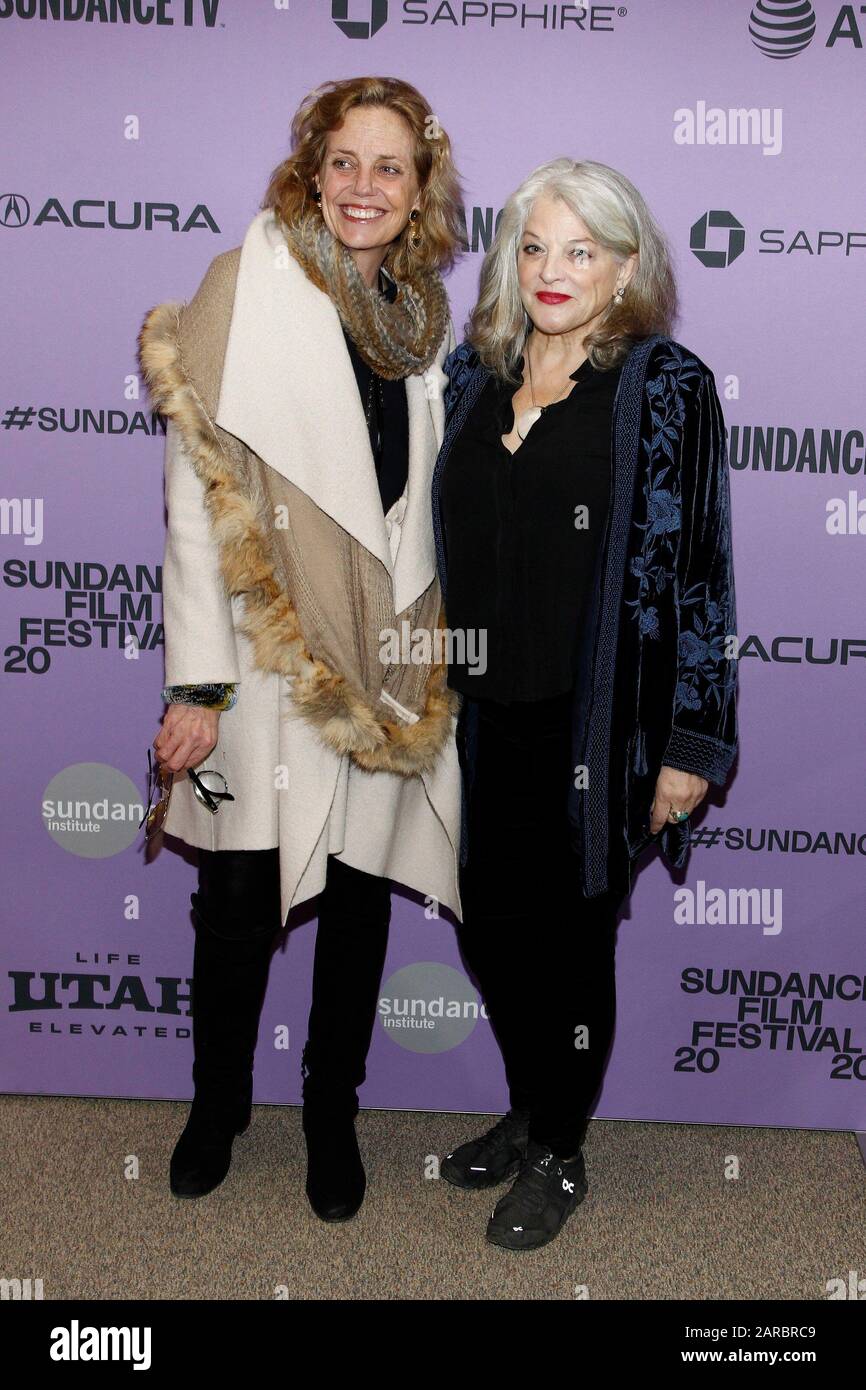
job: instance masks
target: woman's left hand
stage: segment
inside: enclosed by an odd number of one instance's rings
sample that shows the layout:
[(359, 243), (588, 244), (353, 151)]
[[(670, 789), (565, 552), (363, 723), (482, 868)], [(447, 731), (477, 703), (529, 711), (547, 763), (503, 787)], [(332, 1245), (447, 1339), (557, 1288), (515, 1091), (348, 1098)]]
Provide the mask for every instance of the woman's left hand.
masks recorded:
[(708, 781), (700, 776), (662, 765), (656, 784), (654, 800), (650, 809), (650, 831), (655, 836), (669, 821), (669, 812), (671, 808), (676, 811), (684, 810), (691, 813), (705, 796), (709, 785)]

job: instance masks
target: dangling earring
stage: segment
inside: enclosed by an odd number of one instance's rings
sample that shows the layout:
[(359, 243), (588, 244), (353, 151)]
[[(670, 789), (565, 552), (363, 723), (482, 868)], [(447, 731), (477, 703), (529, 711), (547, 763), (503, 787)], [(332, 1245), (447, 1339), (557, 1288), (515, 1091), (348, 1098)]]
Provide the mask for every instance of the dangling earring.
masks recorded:
[(315, 190), (312, 194), (313, 199), (317, 204), (321, 204), (321, 197), (322, 199), (321, 191)]
[[(421, 236), (417, 233), (409, 238), (409, 243), (412, 248), (417, 250), (420, 246), (422, 242)], [(418, 221), (420, 214), (418, 209), (413, 209), (409, 219), (410, 223), (414, 224)]]
[(618, 307), (622, 304), (624, 293), (624, 287), (618, 287), (614, 296), (614, 301)]

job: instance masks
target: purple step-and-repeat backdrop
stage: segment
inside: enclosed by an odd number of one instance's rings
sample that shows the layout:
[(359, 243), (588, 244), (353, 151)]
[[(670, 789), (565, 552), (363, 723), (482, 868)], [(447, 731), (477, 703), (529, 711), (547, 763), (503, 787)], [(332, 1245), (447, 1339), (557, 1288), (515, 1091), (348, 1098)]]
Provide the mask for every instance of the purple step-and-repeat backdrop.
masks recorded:
[[(864, 476), (863, 361), (866, 13), (836, 0), (631, 0), (626, 5), (446, 0), (1, 0), (3, 131), (0, 219), (5, 285), (0, 389), (3, 700), (3, 938), (0, 1088), (15, 1093), (177, 1098), (190, 1096), (193, 852), (172, 840), (147, 864), (139, 829), (147, 750), (161, 714), (162, 428), (142, 394), (134, 348), (143, 313), (159, 300), (191, 297), (214, 254), (239, 244), (287, 142), (288, 120), (304, 93), (323, 80), (365, 73), (396, 74), (418, 85), (452, 138), (466, 194), (467, 253), (447, 283), (458, 333), (473, 300), (480, 263), (506, 195), (534, 165), (564, 154), (621, 168), (640, 188), (672, 241), (684, 309), (675, 335), (713, 367), (728, 424), (740, 641), (741, 753), (728, 790), (710, 792), (685, 878), (651, 857), (640, 872), (618, 937), (618, 1026), (599, 1117), (866, 1129), (866, 826), (864, 780), (866, 480)], [(452, 924), (398, 893), (364, 1105), (490, 1112), (507, 1104), (500, 1056), (455, 947)], [(258, 1102), (298, 1102), (315, 924), (311, 914), (275, 957), (261, 1028), (255, 1094)]]

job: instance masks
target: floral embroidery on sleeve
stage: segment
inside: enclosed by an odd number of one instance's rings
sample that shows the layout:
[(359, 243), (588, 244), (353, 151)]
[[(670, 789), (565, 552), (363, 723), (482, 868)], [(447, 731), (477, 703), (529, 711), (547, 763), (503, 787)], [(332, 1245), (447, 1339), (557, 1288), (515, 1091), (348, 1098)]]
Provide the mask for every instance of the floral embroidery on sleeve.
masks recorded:
[[(631, 560), (630, 572), (638, 581), (637, 598), (626, 600), (643, 636), (654, 640), (661, 636), (657, 599), (667, 586), (677, 581), (677, 554), (683, 520), (683, 478), (677, 462), (683, 439), (689, 397), (693, 410), (702, 387), (702, 372), (695, 360), (670, 344), (659, 366), (659, 373), (646, 383), (646, 394), (651, 402), (652, 437), (643, 441), (649, 460), (645, 485), (646, 515), (642, 553)], [(712, 489), (717, 509), (717, 546), (713, 556), (707, 557), (708, 577), (688, 585), (688, 574), (680, 577), (686, 586), (678, 597), (681, 636), (678, 640), (678, 679), (673, 713), (724, 706), (734, 677), (725, 642), (733, 627), (730, 563), (730, 502), (727, 485)], [(724, 463), (724, 436), (714, 442), (721, 455), (707, 460), (714, 474)]]
[(681, 608), (691, 605), (703, 605), (692, 617), (691, 629), (681, 630), (678, 645), (679, 678), (676, 690), (674, 712), (684, 709), (701, 710), (708, 696), (720, 707), (732, 663), (725, 653), (725, 640), (728, 633), (728, 625), (722, 605), (707, 598), (708, 585), (696, 583), (681, 599)]
[(675, 446), (681, 439), (686, 412), (684, 397), (701, 377), (695, 359), (684, 355), (671, 343), (661, 361), (659, 374), (647, 382), (645, 390), (651, 404), (652, 436), (641, 443), (649, 455), (648, 476), (643, 489), (647, 504), (647, 521), (640, 526), (645, 531), (643, 553), (631, 561), (630, 571), (638, 580), (638, 597), (625, 602), (632, 609), (642, 635), (657, 641), (661, 635), (657, 606), (653, 602), (674, 579), (674, 560), (681, 524), (681, 496), (678, 470), (673, 467)]

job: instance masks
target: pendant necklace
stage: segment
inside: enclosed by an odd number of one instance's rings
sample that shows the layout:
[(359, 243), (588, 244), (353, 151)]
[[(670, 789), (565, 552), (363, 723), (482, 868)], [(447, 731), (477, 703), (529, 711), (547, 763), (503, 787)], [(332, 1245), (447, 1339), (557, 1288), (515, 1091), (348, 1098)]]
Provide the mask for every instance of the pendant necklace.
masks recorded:
[[(374, 457), (378, 463), (382, 450), (382, 421), (384, 410), (384, 402), (382, 380), (376, 372), (371, 369), (370, 374), (365, 409), (365, 417), (369, 433), (374, 404), (376, 405), (375, 437), (370, 439)], [(374, 391), (376, 398), (374, 403)]]
[(569, 386), (553, 401), (544, 406), (538, 407), (535, 403), (530, 354), (527, 346), (525, 355), (529, 376), (530, 391), (532, 402), (532, 406), (521, 413), (516, 422), (516, 429), (521, 441), (525, 440), (529, 431), (549, 406), (560, 401), (571, 387), (571, 378), (569, 378)]
[[(384, 411), (384, 401), (382, 379), (371, 367), (365, 406), (365, 417), (369, 433), (374, 405), (374, 391), (376, 396), (376, 412), (375, 437), (371, 439), (371, 445), (374, 458), (378, 467), (382, 450), (382, 423)], [(385, 295), (387, 289), (383, 285), (383, 277), (380, 269), (377, 282), (378, 291), (381, 296)]]

